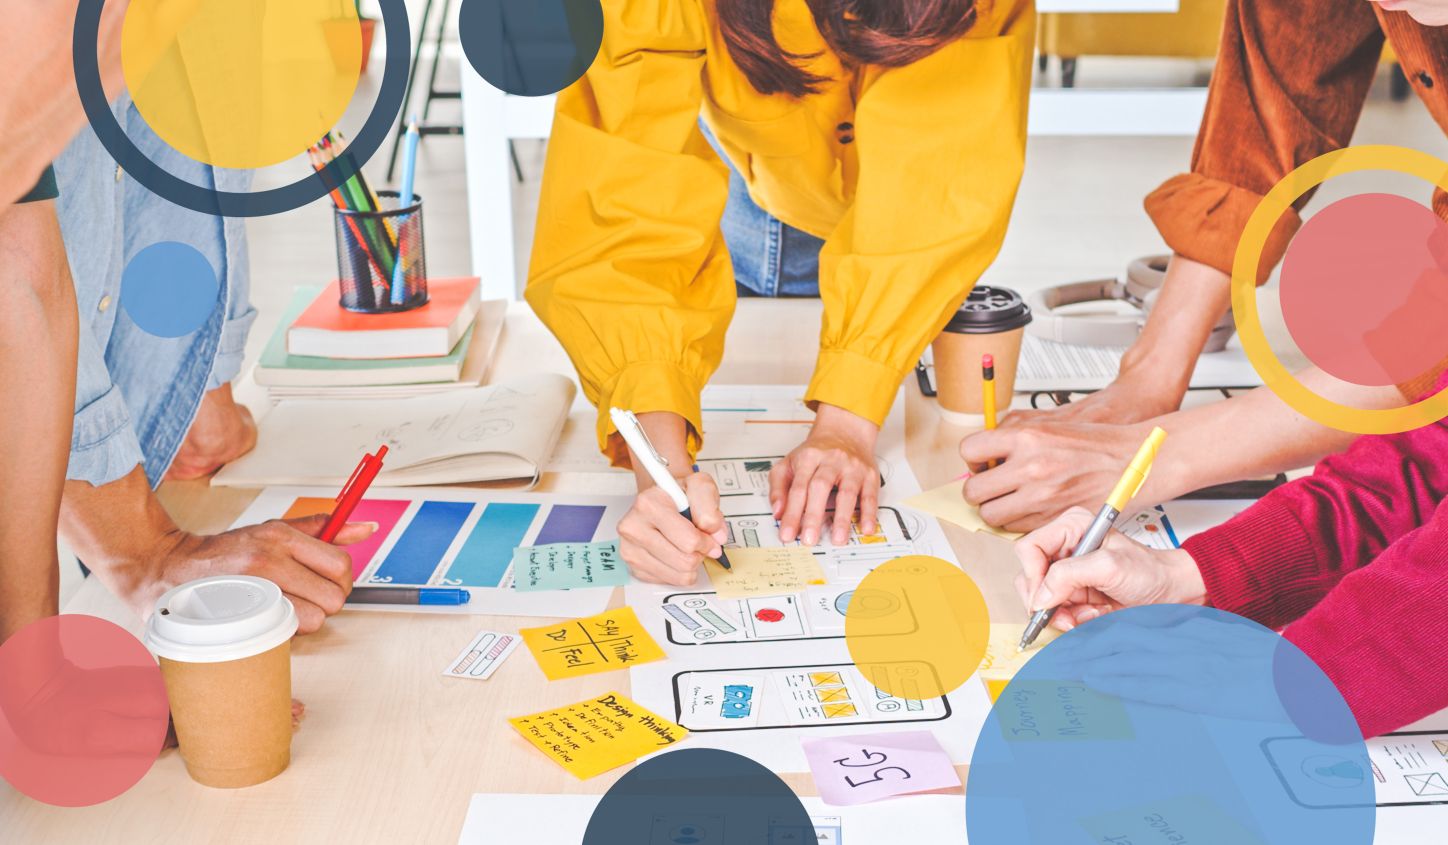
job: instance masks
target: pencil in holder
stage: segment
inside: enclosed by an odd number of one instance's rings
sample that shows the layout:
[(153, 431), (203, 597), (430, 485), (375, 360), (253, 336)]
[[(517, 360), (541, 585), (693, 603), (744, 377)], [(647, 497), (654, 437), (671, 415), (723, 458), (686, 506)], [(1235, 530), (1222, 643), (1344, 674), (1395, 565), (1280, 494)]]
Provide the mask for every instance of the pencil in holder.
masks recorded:
[(381, 211), (355, 211), (343, 208), (334, 209), (340, 285), (340, 305), (347, 310), (362, 313), (389, 313), (409, 310), (427, 304), (428, 298), (424, 243), (422, 200), (419, 196), (406, 208), (399, 207), (399, 194), (392, 191), (380, 191), (378, 195)]

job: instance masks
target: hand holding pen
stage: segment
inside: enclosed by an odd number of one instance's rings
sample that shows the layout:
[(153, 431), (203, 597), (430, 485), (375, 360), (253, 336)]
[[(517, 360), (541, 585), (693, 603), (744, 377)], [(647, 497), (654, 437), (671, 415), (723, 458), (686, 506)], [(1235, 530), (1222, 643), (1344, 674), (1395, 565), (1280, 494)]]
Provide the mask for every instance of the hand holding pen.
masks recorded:
[(730, 567), (722, 545), (727, 536), (716, 485), (708, 474), (694, 472), (678, 480), (670, 471), (669, 463), (649, 439), (635, 415), (628, 411), (613, 408), (611, 417), (638, 465), (656, 485), (640, 492), (633, 506), (619, 522), (620, 555), (640, 580), (684, 586), (692, 585), (698, 577), (698, 569), (706, 558), (715, 559), (725, 568)]

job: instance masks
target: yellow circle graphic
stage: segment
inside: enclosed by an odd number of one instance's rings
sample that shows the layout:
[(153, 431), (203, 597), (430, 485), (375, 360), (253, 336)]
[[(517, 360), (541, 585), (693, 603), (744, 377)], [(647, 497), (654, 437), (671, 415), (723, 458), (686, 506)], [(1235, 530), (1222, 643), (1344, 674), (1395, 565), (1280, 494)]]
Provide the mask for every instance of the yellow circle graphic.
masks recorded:
[(1288, 174), (1267, 193), (1248, 220), (1234, 256), (1231, 284), (1233, 313), (1244, 351), (1267, 386), (1295, 410), (1322, 425), (1357, 434), (1395, 434), (1435, 423), (1448, 415), (1448, 388), (1410, 405), (1386, 409), (1362, 409), (1344, 405), (1320, 396), (1302, 385), (1272, 351), (1261, 323), (1256, 300), (1256, 274), (1263, 250), (1273, 226), (1300, 196), (1332, 177), (1367, 170), (1391, 171), (1415, 176), (1448, 191), (1448, 163), (1426, 153), (1392, 145), (1361, 145), (1328, 152), (1300, 166)]
[(956, 566), (933, 556), (915, 555), (894, 559), (874, 569), (856, 588), (845, 607), (847, 648), (856, 667), (878, 690), (893, 697), (917, 701), (943, 696), (961, 686), (980, 666), (989, 638), (989, 622), (985, 600), (971, 578)]
[(176, 150), (198, 161), (221, 167), (249, 169), (270, 166), (298, 155), (338, 123), (356, 90), (361, 68), (361, 30), (352, 0), (132, 0), (123, 23), (122, 60), (126, 83), (140, 113), (155, 132)]

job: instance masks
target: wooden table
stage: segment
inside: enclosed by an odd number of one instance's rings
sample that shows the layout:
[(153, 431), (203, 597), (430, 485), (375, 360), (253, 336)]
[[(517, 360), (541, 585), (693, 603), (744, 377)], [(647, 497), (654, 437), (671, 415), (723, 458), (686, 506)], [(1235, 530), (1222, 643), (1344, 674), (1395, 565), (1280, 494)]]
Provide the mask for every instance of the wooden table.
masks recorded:
[[(21, 843), (423, 842), (454, 843), (474, 792), (602, 793), (626, 770), (579, 782), (523, 741), (505, 720), (612, 690), (629, 691), (628, 673), (619, 672), (548, 683), (524, 654), (515, 655), (486, 683), (463, 683), (442, 678), (441, 669), (479, 629), (514, 630), (543, 621), (517, 617), (454, 616), (346, 611), (328, 621), (321, 632), (294, 641), (294, 695), (307, 704), (307, 717), (294, 739), (292, 767), (269, 783), (242, 790), (215, 790), (191, 782), (176, 751), (166, 751), (144, 779), (123, 796), (97, 807), (58, 809), (24, 798), (0, 780), (0, 840)], [(736, 315), (717, 383), (805, 384), (817, 350), (818, 301), (745, 300)], [(1022, 611), (1010, 585), (1017, 569), (1008, 542), (944, 525), (958, 558), (985, 594), (993, 620), (1020, 621)], [(945, 425), (912, 383), (906, 385), (908, 458), (923, 488), (943, 483), (961, 472), (957, 445), (962, 432)], [(524, 305), (513, 305), (492, 377), (572, 371), (562, 350)], [(181, 525), (197, 532), (226, 530), (255, 494), (196, 483), (166, 484), (161, 497)], [(92, 578), (65, 610), (104, 616), (139, 633), (141, 622)], [(591, 420), (575, 414), (562, 436), (592, 438)], [(807, 774), (785, 776), (801, 794), (814, 794), (810, 778)], [(557, 479), (546, 477), (539, 490), (553, 490)]]

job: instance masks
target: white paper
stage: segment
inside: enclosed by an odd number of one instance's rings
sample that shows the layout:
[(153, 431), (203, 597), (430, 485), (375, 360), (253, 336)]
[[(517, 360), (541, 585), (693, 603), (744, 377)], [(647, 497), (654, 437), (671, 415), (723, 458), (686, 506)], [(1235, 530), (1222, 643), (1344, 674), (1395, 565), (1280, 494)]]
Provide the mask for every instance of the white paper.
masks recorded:
[[(923, 843), (965, 843), (966, 830), (963, 799), (958, 795), (913, 795), (862, 805), (838, 807), (826, 805), (817, 797), (800, 798), (815, 827), (814, 845), (886, 845), (903, 841)], [(473, 794), (458, 845), (514, 845), (577, 845), (582, 842), (590, 819), (602, 796), (594, 795)], [(660, 798), (657, 812), (640, 807), (637, 831), (618, 832), (619, 841), (632, 841), (647, 845), (670, 840), (655, 838), (656, 823), (677, 827), (688, 819), (704, 828), (710, 823), (706, 816), (721, 817), (719, 811), (690, 813), (688, 807), (678, 808), (678, 798)], [(769, 832), (762, 833), (759, 845), (770, 845)], [(709, 845), (725, 840), (717, 838), (703, 840)]]
[[(435, 488), (373, 488), (365, 498), (375, 500), (404, 500), (410, 502), (402, 517), (360, 572), (356, 584), (388, 583), (394, 586), (440, 586), (468, 588), (471, 597), (469, 603), (455, 606), (348, 604), (349, 609), (391, 612), (506, 615), (554, 618), (588, 616), (605, 610), (613, 590), (603, 589), (520, 592), (512, 589), (511, 547), (508, 566), (494, 588), (451, 583), (446, 576), (451, 565), (481, 520), (488, 504), (496, 503), (537, 505), (538, 509), (520, 543), (531, 546), (555, 505), (595, 506), (604, 508), (591, 541), (617, 538), (617, 523), (633, 501), (628, 497), (517, 493), (457, 487)], [(461, 526), (443, 555), (430, 569), (426, 580), (416, 584), (371, 580), (387, 559), (424, 502), (464, 502), (476, 505)], [(263, 490), (232, 527), (251, 525), (282, 517), (298, 497), (334, 498), (337, 489), (322, 487), (270, 487)]]
[(517, 479), (533, 484), (553, 449), (575, 391), (573, 381), (561, 375), (548, 374), (507, 383), (402, 399), (292, 400), (280, 402), (260, 422), (257, 449), (224, 467), (212, 480), (217, 485), (257, 487), (273, 484), (340, 485), (347, 481), (361, 456), (385, 444), (389, 450), (375, 484), (382, 486), (440, 484)]

